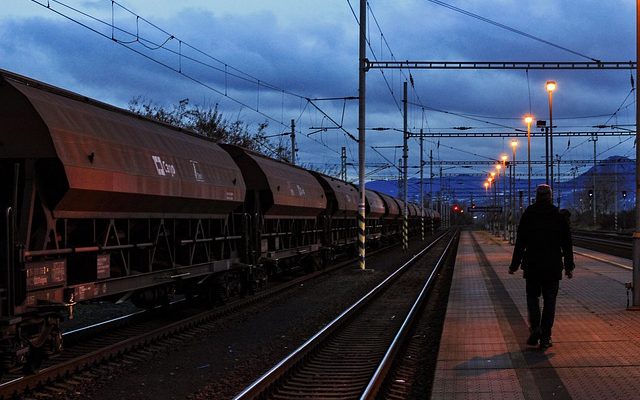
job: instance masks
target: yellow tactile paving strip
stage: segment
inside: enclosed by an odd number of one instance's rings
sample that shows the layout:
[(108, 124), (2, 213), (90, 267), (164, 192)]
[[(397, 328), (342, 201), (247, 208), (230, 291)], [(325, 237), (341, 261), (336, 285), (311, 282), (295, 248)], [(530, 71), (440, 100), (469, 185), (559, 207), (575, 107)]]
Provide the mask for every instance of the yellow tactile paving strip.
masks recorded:
[[(626, 290), (623, 283), (631, 280), (631, 272), (599, 260), (576, 255), (577, 267), (573, 281), (565, 279), (561, 282), (553, 336), (554, 347), (544, 352), (527, 348), (524, 343), (527, 337), (524, 283), (520, 273), (508, 276), (507, 271), (513, 246), (485, 232), (462, 232), (432, 393), (432, 399), (609, 399), (638, 398), (640, 391), (640, 312), (626, 311)], [(615, 263), (631, 265), (629, 261), (579, 248), (581, 253), (588, 253)], [(474, 239), (485, 255), (484, 259), (474, 252)]]

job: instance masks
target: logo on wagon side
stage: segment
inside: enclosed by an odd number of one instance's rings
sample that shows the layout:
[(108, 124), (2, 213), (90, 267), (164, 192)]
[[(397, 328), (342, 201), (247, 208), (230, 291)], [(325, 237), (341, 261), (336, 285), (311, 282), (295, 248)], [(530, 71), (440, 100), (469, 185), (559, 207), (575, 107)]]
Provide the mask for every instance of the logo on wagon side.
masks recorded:
[(203, 174), (201, 173), (198, 162), (193, 160), (189, 160), (192, 165), (194, 176), (196, 180), (196, 181), (201, 182), (205, 181), (204, 180)]
[(173, 177), (176, 173), (176, 169), (174, 165), (164, 161), (158, 156), (152, 156), (153, 161), (155, 165), (158, 175), (162, 176), (166, 176), (168, 175)]

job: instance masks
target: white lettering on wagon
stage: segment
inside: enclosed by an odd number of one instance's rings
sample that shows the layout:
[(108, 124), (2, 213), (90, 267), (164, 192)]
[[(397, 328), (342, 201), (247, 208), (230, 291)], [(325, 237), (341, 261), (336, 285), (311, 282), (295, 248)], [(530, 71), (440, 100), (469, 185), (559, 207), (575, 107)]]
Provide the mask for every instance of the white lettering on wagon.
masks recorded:
[(202, 182), (204, 181), (204, 178), (201, 172), (197, 161), (191, 160), (190, 161), (191, 165), (192, 164), (194, 176), (197, 182)]
[(152, 158), (156, 168), (158, 175), (162, 176), (166, 176), (169, 175), (173, 177), (176, 174), (176, 170), (175, 166), (167, 162), (166, 162), (159, 157), (154, 155)]

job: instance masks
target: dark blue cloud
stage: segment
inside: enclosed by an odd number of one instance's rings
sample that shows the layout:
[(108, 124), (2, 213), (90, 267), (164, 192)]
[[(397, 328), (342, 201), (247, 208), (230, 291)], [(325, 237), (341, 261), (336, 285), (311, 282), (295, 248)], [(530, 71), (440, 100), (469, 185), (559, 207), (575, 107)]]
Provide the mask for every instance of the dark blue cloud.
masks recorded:
[[(48, 18), (3, 19), (0, 29), (0, 66), (122, 107), (134, 96), (144, 96), (159, 103), (172, 104), (185, 97), (196, 103), (220, 104), (223, 111), (256, 124), (265, 118), (248, 108), (255, 108), (285, 122), (299, 117), (301, 154), (311, 161), (338, 162), (338, 154), (305, 137), (312, 127), (326, 127), (332, 124), (322, 115), (309, 106), (303, 114), (304, 100), (274, 92), (249, 82), (161, 51), (150, 51), (136, 44), (132, 46), (245, 103), (244, 107), (118, 45), (66, 20), (53, 18), (43, 9)], [(269, 11), (263, 11), (241, 15), (217, 14), (202, 9), (186, 9), (169, 18), (152, 22), (168, 29), (179, 38), (263, 81), (312, 98), (357, 95), (357, 25), (345, 4), (344, 18), (333, 20), (321, 18), (303, 27)], [(554, 97), (554, 115), (559, 126), (588, 126), (606, 122), (607, 117), (573, 120), (564, 118), (613, 113), (630, 90), (629, 71), (568, 72), (546, 71), (506, 71), (431, 71), (413, 71), (418, 95), (411, 93), (410, 100), (429, 107), (478, 116), (480, 120), (499, 123), (515, 128), (525, 128), (519, 119), (496, 120), (483, 117), (519, 117), (530, 110), (540, 119), (547, 119), (548, 107), (544, 83), (548, 79), (558, 80), (558, 90)], [(420, 0), (393, 4), (373, 2), (372, 6), (397, 59), (471, 61), (584, 61), (580, 57), (542, 44)], [(472, 11), (587, 55), (607, 61), (625, 61), (634, 55), (634, 6), (625, 2), (603, 2), (583, 0), (577, 8), (574, 2), (540, 1), (514, 6), (507, 2), (465, 4)], [(378, 70), (368, 72), (367, 126), (401, 127), (402, 83), (408, 72), (386, 71), (386, 84)], [(420, 109), (413, 109), (410, 126), (442, 128), (465, 125), (489, 129), (490, 124), (426, 110), (424, 123)], [(328, 114), (355, 135), (357, 123), (357, 102), (318, 102)], [(505, 149), (504, 140), (443, 140), (451, 146), (489, 157)], [(336, 130), (311, 135), (337, 152), (341, 146), (347, 146), (351, 155), (357, 154), (354, 143)], [(388, 133), (369, 133), (368, 142), (373, 145), (400, 144), (401, 135)], [(391, 57), (373, 23), (370, 38), (375, 56), (386, 59)], [(439, 152), (442, 159), (472, 158), (470, 154), (440, 146)], [(140, 24), (140, 33), (162, 42), (167, 38), (149, 26)], [(622, 109), (613, 121), (628, 124), (633, 119), (632, 110)], [(223, 70), (225, 65), (202, 57), (183, 45), (182, 54), (200, 58)], [(123, 14), (119, 21), (129, 29), (136, 30), (135, 18)], [(618, 139), (601, 139), (600, 148), (614, 147)], [(575, 157), (587, 157), (588, 145), (583, 145), (576, 150)], [(538, 159), (544, 147), (534, 141), (534, 153)], [(614, 149), (627, 153), (633, 143), (626, 143)], [(172, 39), (165, 46), (178, 51), (178, 40)], [(397, 158), (393, 150), (381, 150), (390, 159)], [(117, 31), (116, 36), (122, 40), (135, 39)], [(278, 131), (286, 128), (272, 121), (272, 130)], [(382, 161), (374, 152), (369, 154), (371, 161)], [(417, 157), (415, 141), (410, 156)], [(100, 3), (90, 2), (92, 9), (101, 7)], [(103, 27), (101, 31), (110, 37), (111, 31)], [(396, 100), (390, 95), (387, 85), (391, 86)], [(426, 149), (437, 147), (431, 142)]]

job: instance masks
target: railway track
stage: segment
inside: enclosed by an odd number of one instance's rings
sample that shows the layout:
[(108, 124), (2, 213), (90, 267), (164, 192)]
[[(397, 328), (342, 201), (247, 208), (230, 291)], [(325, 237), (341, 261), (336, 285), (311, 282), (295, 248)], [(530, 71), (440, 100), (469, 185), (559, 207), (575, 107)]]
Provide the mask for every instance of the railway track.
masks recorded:
[(452, 233), (442, 236), (415, 256), (292, 353), (235, 397), (236, 400), (261, 398), (280, 399), (336, 398), (374, 398), (382, 387), (394, 362), (396, 354), (402, 346), (428, 292), (456, 241), (458, 233)]
[(622, 235), (593, 231), (574, 231), (572, 236), (574, 246), (578, 246), (608, 254), (631, 259), (632, 257), (632, 238), (627, 235)]
[[(214, 324), (217, 319), (260, 301), (298, 286), (321, 275), (330, 273), (353, 263), (352, 259), (316, 272), (299, 277), (260, 292), (254, 296), (235, 300), (221, 307), (203, 312), (195, 309), (180, 309), (173, 312), (139, 313), (81, 329), (65, 334), (65, 351), (59, 356), (46, 361), (37, 373), (29, 375), (15, 373), (5, 375), (0, 383), (0, 398), (6, 399), (34, 392), (43, 393), (45, 397), (58, 394), (84, 380), (83, 376), (93, 368), (113, 360), (124, 360), (124, 364), (128, 363), (127, 359), (138, 361), (145, 358), (145, 353), (161, 351), (163, 348), (175, 346), (176, 342), (185, 341), (207, 331), (209, 324)], [(384, 248), (368, 254), (373, 255), (389, 249)]]

